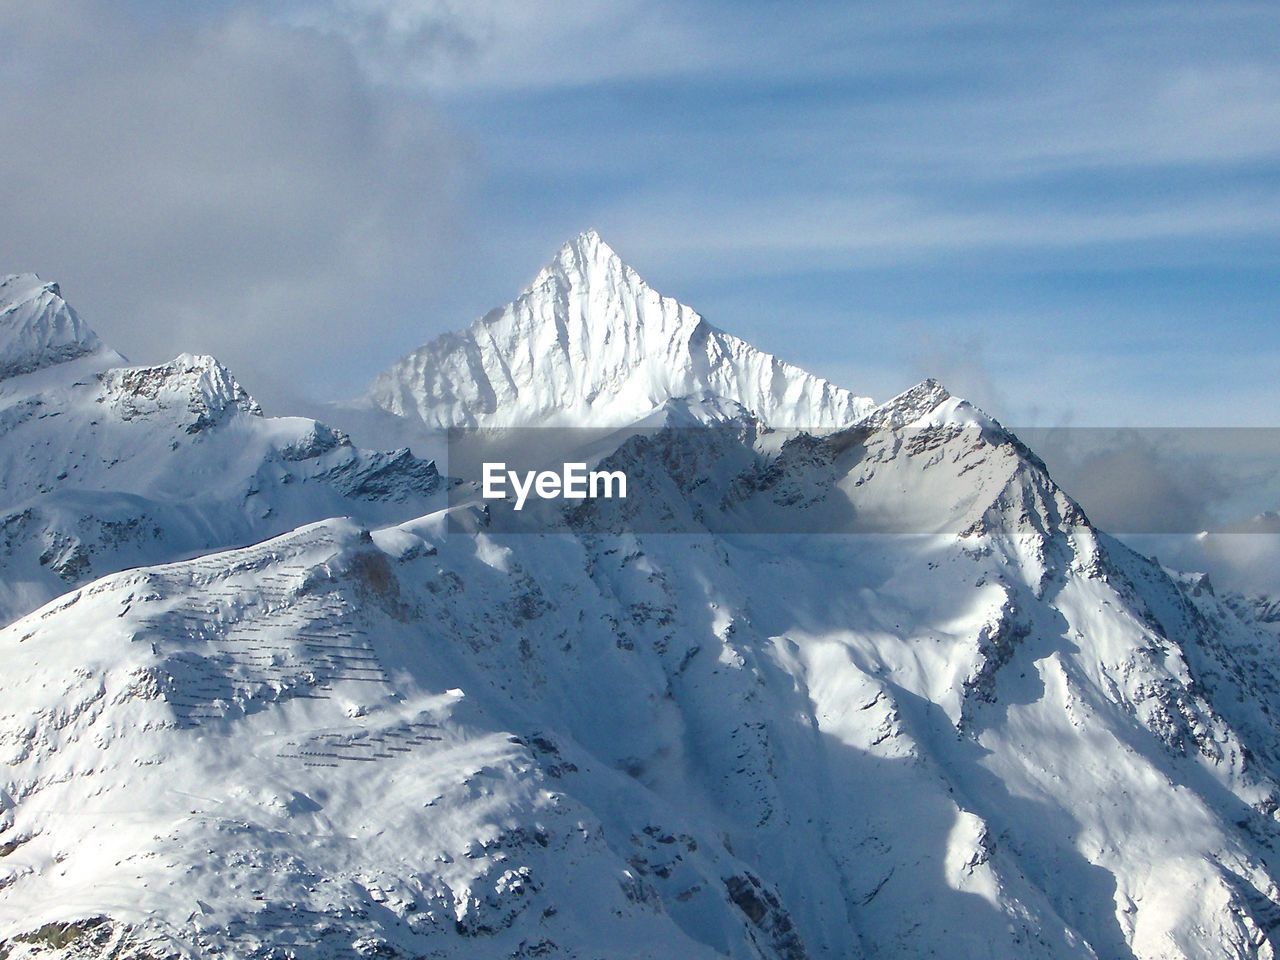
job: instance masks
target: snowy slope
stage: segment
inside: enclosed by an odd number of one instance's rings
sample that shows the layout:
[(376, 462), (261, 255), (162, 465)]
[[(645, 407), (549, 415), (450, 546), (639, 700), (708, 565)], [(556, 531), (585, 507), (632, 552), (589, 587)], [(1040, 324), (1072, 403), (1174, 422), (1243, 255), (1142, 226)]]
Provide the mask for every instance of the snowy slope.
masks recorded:
[[(116, 575), (54, 603), (0, 633), (8, 673), (0, 740), (8, 766), (0, 930), (16, 957), (35, 955), (31, 934), (113, 944), (121, 957), (177, 954), (259, 956), (287, 947), (300, 956), (904, 957), (1269, 957), (1276, 912), (1276, 737), (1261, 708), (1238, 701), (1232, 653), (1216, 648), (1185, 594), (1157, 567), (1096, 532), (1016, 441), (972, 408), (929, 383), (887, 405), (852, 432), (809, 498), (777, 497), (794, 473), (742, 473), (717, 503), (765, 497), (775, 508), (857, 516), (858, 489), (840, 464), (859, 447), (877, 457), (880, 474), (982, 474), (982, 495), (960, 486), (936, 509), (964, 532), (908, 535), (490, 535), (478, 513), (473, 534), (445, 536), (443, 514), (371, 533), (348, 522), (321, 523), (251, 549)], [(652, 460), (680, 472), (680, 451), (661, 451)]]
[(33, 274), (16, 274), (0, 278), (0, 380), (97, 353), (104, 362), (121, 359), (103, 345), (97, 336), (62, 299), (57, 283), (46, 283)]
[[(606, 428), (597, 455), (628, 472), (643, 494), (537, 513), (545, 533), (501, 533), (514, 514), (501, 503), (416, 511), (390, 467), (374, 493), (331, 465), (376, 463), (312, 421), (270, 421), (216, 363), (188, 357), (149, 371), (98, 369), (92, 353), (0, 382), (3, 472), (47, 513), (65, 502), (83, 530), (132, 496), (168, 506), (154, 526), (163, 543), (188, 521), (297, 526), (255, 546), (121, 571), (70, 591), (0, 631), (0, 958), (44, 957), (729, 958), (744, 960), (879, 958), (1272, 958), (1279, 924), (1280, 663), (1266, 605), (1215, 594), (1205, 579), (1175, 575), (1099, 532), (1016, 436), (931, 380), (877, 407), (763, 356), (649, 290), (590, 233), (571, 243), (517, 302), (394, 367), (373, 393), (388, 415), (424, 426), (555, 423)], [(331, 495), (385, 515), (312, 523)]]
[(671, 399), (713, 397), (740, 405), (770, 426), (824, 428), (847, 425), (871, 408), (872, 402), (787, 364), (716, 328), (690, 308), (656, 292), (592, 230), (567, 243), (515, 301), (486, 315), (461, 334), (446, 334), (396, 363), (374, 382), (364, 403), (435, 427), (582, 426), (623, 426), (645, 417)]
[(4, 282), (3, 346), (11, 374), (0, 381), (0, 623), (6, 623), (75, 585), (124, 567), (175, 559), (216, 548), (255, 542), (323, 517), (352, 514), (371, 522), (401, 519), (426, 511), (443, 484), (432, 464), (415, 458), (407, 449), (385, 454), (360, 451), (345, 436), (317, 422), (298, 418), (266, 418), (252, 398), (214, 358), (186, 355), (153, 367), (130, 367), (101, 341), (60, 297), (55, 286), (28, 276)]

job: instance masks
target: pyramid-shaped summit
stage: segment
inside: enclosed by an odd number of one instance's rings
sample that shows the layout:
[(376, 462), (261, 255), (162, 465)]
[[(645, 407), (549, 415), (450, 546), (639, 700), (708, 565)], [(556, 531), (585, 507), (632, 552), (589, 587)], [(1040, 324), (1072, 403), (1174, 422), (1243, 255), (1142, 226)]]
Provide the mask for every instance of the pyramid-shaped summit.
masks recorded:
[(621, 285), (646, 286), (642, 278), (609, 246), (594, 228), (579, 234), (561, 246), (552, 260), (541, 269), (524, 293), (549, 286), (570, 287), (584, 283), (594, 286), (604, 285)]
[(374, 405), (433, 427), (578, 426), (624, 426), (640, 421), (673, 400), (714, 401), (741, 406), (770, 426), (824, 428), (848, 425), (872, 408), (873, 402), (816, 377), (708, 324), (695, 310), (655, 291), (592, 229), (565, 243), (516, 300), (486, 315), (461, 334), (445, 334), (397, 362), (374, 382), (366, 399)]
[(31, 272), (0, 277), (0, 380), (34, 371), (104, 350), (104, 345), (95, 333), (62, 298), (58, 284), (45, 281)]

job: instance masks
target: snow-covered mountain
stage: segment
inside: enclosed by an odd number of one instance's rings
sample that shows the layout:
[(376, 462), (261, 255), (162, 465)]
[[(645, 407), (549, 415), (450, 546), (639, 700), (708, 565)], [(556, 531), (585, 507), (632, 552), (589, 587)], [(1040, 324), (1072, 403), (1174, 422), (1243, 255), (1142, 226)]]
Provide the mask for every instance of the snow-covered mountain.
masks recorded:
[[(324, 519), (253, 546), (115, 573), (69, 592), (0, 631), (0, 956), (26, 957), (749, 958), (1271, 958), (1280, 922), (1280, 658), (1259, 612), (1136, 554), (1096, 529), (1030, 450), (993, 419), (929, 380), (876, 407), (789, 369), (771, 382), (750, 364), (699, 368), (704, 354), (673, 345), (674, 369), (650, 361), (663, 347), (648, 329), (681, 313), (651, 293), (615, 295), (628, 271), (585, 234), (549, 267), (545, 301), (530, 293), (464, 337), (482, 360), (469, 379), (450, 366), (447, 390), (402, 364), (401, 415), (436, 424), (527, 425), (538, 410), (557, 422), (626, 426), (676, 403), (719, 411), (708, 430), (674, 426), (631, 435), (603, 459), (635, 476), (645, 495), (576, 506), (544, 533), (499, 534), (503, 507), (455, 506), (386, 524)], [(526, 309), (530, 337), (563, 327), (572, 349), (524, 348), (513, 328)], [(519, 357), (538, 367), (500, 380), (489, 363)], [(476, 339), (486, 324), (511, 330), (503, 349)], [(596, 344), (640, 345), (600, 364)], [(819, 435), (777, 429), (821, 415)], [(494, 387), (491, 410), (459, 385)], [(578, 267), (590, 247), (606, 262), (600, 271)], [(262, 420), (238, 398), (232, 420)]]
[(567, 243), (515, 301), (486, 315), (461, 334), (446, 334), (397, 362), (374, 382), (364, 403), (435, 427), (624, 426), (643, 419), (671, 400), (714, 400), (738, 405), (766, 424), (779, 427), (828, 428), (849, 425), (875, 404), (784, 362), (715, 327), (690, 308), (655, 291), (592, 230)]
[(370, 522), (385, 522), (428, 509), (443, 486), (434, 466), (403, 449), (386, 454), (357, 450), (346, 436), (310, 419), (264, 417), (259, 405), (214, 358), (186, 355), (153, 367), (127, 366), (63, 300), (56, 285), (22, 274), (0, 282), (0, 351), (6, 373), (0, 381), (0, 621), (6, 623), (77, 584), (120, 569), (258, 541), (320, 518), (351, 514)]
[(0, 380), (52, 366), (82, 357), (96, 355), (102, 363), (121, 362), (123, 358), (109, 350), (63, 299), (57, 283), (46, 283), (33, 274), (17, 274), (0, 278)]

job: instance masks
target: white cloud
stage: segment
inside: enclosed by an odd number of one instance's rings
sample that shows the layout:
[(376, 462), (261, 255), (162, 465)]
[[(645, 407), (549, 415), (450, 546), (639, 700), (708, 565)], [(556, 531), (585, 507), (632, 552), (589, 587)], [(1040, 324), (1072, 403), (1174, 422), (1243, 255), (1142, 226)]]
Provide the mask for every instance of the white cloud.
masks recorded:
[(138, 21), (91, 0), (55, 0), (38, 6), (7, 2), (0, 6), (0, 35), (5, 36), (7, 84), (0, 102), (0, 220), (0, 262), (5, 270), (32, 269), (63, 281), (66, 293), (113, 344), (136, 359), (151, 360), (185, 350), (212, 351), (248, 377), (249, 386), (270, 395), (266, 372), (316, 385), (357, 345), (362, 349), (394, 327), (386, 287), (400, 285), (396, 295), (429, 290), (456, 222), (456, 200), (464, 182), (461, 141), (423, 97), (371, 85), (344, 42), (282, 26), (247, 11), (195, 23)]
[(288, 16), (289, 21), (350, 40), (370, 74), (384, 82), (425, 86), (436, 91), (483, 90), (531, 90), (631, 78), (650, 78), (704, 68), (719, 58), (716, 48), (683, 12), (687, 7), (641, 0), (460, 0), (329, 0), (319, 3), (293, 3)]

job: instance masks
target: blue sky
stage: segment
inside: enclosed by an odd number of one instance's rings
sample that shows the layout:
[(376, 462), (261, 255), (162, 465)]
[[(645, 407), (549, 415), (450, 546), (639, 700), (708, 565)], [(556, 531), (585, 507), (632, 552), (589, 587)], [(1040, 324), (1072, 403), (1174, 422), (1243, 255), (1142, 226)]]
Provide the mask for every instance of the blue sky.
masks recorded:
[(715, 323), (858, 391), (884, 398), (931, 374), (1012, 424), (1275, 425), (1280, 403), (1280, 8), (1272, 3), (862, 3), (368, 0), (206, 5), (193, 15), (172, 4), (135, 2), (124, 19), (87, 0), (57, 0), (37, 14), (0, 0), (0, 23), (41, 61), (10, 61), (0, 123), (73, 148), (33, 146), (30, 158), (0, 160), (10, 232), (0, 244), (0, 267), (53, 273), (100, 331), (137, 360), (191, 348), (222, 355), (267, 402), (288, 403), (287, 381), (311, 396), (349, 396), (398, 354), (511, 298), (567, 236), (592, 225), (656, 287), (693, 305)]

